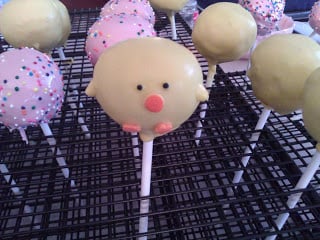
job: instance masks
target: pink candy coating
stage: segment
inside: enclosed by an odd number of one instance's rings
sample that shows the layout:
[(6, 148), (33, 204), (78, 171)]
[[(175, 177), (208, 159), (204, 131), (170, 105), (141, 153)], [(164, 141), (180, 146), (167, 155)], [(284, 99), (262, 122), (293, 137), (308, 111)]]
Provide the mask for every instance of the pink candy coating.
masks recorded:
[(115, 14), (123, 14), (121, 13), (129, 14), (133, 14), (138, 15), (154, 24), (155, 22), (155, 14), (148, 0), (111, 0), (105, 4), (101, 11), (100, 16), (102, 17)]
[(310, 25), (317, 34), (320, 34), (320, 1), (316, 2), (315, 2), (311, 10), (309, 17), (309, 23)]
[(156, 34), (152, 24), (144, 19), (136, 15), (120, 14), (118, 15), (113, 15), (104, 17), (95, 22), (91, 28), (90, 28), (87, 36), (85, 49), (90, 61), (94, 66), (97, 61), (99, 57), (105, 49), (117, 43), (131, 38), (146, 37), (155, 36)]
[(11, 129), (25, 128), (29, 126), (34, 126), (40, 123), (47, 123), (60, 110), (64, 96), (62, 76), (61, 72), (53, 60), (46, 55), (36, 50), (29, 48), (7, 50), (0, 55), (0, 122)]
[(283, 15), (285, 4), (285, 0), (239, 0), (239, 4), (249, 11), (253, 16), (257, 24), (258, 30), (258, 35), (263, 35), (268, 34), (275, 30), (277, 30), (279, 21), (281, 20)]

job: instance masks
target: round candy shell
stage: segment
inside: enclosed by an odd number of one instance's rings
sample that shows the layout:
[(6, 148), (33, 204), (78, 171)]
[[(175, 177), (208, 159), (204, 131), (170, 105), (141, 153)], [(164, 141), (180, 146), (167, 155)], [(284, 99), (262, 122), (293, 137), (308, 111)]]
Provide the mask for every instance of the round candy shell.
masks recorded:
[(124, 14), (115, 15), (107, 16), (96, 21), (90, 29), (87, 36), (85, 49), (91, 63), (95, 64), (103, 51), (109, 47), (121, 41), (126, 40), (131, 38), (135, 38), (155, 36), (155, 32), (152, 24), (139, 16), (133, 15)]
[(28, 48), (14, 49), (5, 52), (0, 55), (0, 122), (11, 129), (25, 128), (31, 125), (37, 125), (40, 123), (47, 123), (60, 110), (64, 96), (62, 76), (61, 72), (56, 64), (46, 55), (36, 50)]
[(155, 14), (148, 0), (112, 0), (108, 2), (107, 2), (102, 9), (100, 15), (102, 17), (115, 14), (123, 14), (121, 13), (129, 14), (133, 14), (138, 15), (154, 24), (155, 22)]
[(8, 43), (17, 48), (22, 47), (27, 47), (34, 48), (42, 52), (49, 53), (53, 48), (61, 46), (64, 44), (70, 33), (71, 27), (70, 18), (68, 12), (63, 4), (57, 0), (11, 0), (3, 6), (0, 12), (0, 31)]

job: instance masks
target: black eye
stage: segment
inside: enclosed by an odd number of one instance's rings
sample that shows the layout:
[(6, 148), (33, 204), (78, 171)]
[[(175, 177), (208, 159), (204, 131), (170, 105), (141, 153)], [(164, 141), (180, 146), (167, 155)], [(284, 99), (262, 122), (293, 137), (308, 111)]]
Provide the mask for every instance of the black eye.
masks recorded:
[(163, 83), (163, 85), (162, 85), (164, 89), (168, 89), (169, 87), (169, 83)]
[(138, 86), (137, 84), (137, 90), (141, 91), (142, 89), (143, 91), (143, 87), (140, 83)]

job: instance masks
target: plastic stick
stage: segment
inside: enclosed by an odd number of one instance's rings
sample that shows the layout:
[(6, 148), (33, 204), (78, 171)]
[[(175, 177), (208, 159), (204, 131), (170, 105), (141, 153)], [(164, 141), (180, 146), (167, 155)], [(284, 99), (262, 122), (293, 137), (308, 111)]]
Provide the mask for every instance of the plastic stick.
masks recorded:
[[(0, 165), (0, 171), (3, 175), (6, 182), (11, 185), (11, 190), (16, 197), (20, 198), (22, 197), (22, 193), (19, 187), (16, 186), (16, 182), (15, 181), (10, 174), (6, 164), (2, 163)], [(31, 209), (31, 207), (29, 205), (25, 204), (24, 208), (24, 212), (27, 214), (29, 214), (33, 212)], [(38, 218), (36, 217), (34, 222), (37, 223), (39, 223), (40, 222)], [(33, 221), (32, 217), (30, 215), (30, 220)], [(39, 226), (35, 226), (36, 229), (39, 229)]]
[[(269, 116), (271, 112), (271, 109), (265, 108), (264, 108), (262, 112), (256, 125), (255, 130), (259, 132), (254, 132), (251, 136), (249, 141), (252, 142), (250, 145), (245, 148), (244, 155), (247, 155), (243, 157), (242, 156), (241, 162), (241, 166), (242, 164), (245, 168), (246, 167), (250, 159), (250, 155), (247, 154), (253, 153), (252, 152), (252, 151), (256, 146), (256, 142), (257, 142), (259, 138), (261, 133), (259, 130), (262, 130), (264, 127)], [(240, 170), (235, 172), (235, 175), (233, 179), (233, 183), (235, 184), (239, 183), (242, 177), (244, 171), (242, 170)]]
[[(200, 106), (201, 110), (199, 115), (200, 119), (197, 123), (197, 129), (195, 135), (195, 139), (196, 145), (199, 145), (200, 141), (199, 137), (200, 139), (202, 132), (202, 123), (201, 121), (205, 118), (208, 105), (207, 103), (202, 103)], [(214, 76), (216, 73), (216, 65), (211, 65), (210, 67), (209, 65), (208, 73), (205, 86), (208, 90), (210, 94), (210, 90), (213, 84)]]
[[(73, 111), (74, 115), (77, 115), (77, 107), (75, 103), (73, 103), (73, 101), (78, 101), (79, 96), (79, 92), (78, 91), (74, 89), (72, 92), (74, 96), (69, 97), (68, 101), (72, 102), (72, 103), (69, 104), (70, 107)], [(88, 139), (92, 138), (91, 137), (91, 135), (89, 131), (88, 126), (86, 125), (83, 117), (78, 117), (78, 122), (80, 125), (82, 130), (85, 134), (85, 138)], [(83, 105), (80, 101), (79, 106), (79, 108), (83, 108)]]
[(66, 59), (65, 55), (63, 51), (63, 47), (59, 47), (58, 50), (59, 58), (62, 60), (66, 60)]
[(174, 40), (178, 39), (177, 38), (176, 26), (175, 17), (175, 13), (174, 11), (170, 11), (168, 14), (168, 17), (171, 24), (172, 38)]
[(28, 143), (28, 139), (26, 134), (25, 129), (21, 128), (19, 128), (19, 132), (22, 139), (22, 140), (26, 142), (27, 145)]
[(8, 184), (9, 183), (12, 187), (11, 186), (11, 191), (12, 191), (14, 195), (21, 195), (21, 193), (20, 188), (16, 186), (16, 182), (15, 181), (9, 173), (9, 171), (6, 165), (7, 164), (1, 163), (0, 166), (0, 172), (3, 174), (4, 178)]
[[(311, 161), (300, 178), (294, 189), (295, 190), (300, 190), (304, 189), (308, 186), (319, 167), (320, 165), (320, 152), (316, 151)], [(287, 203), (287, 205), (289, 209), (293, 209), (301, 198), (302, 192), (298, 192), (293, 194), (289, 196)], [(278, 229), (281, 230), (287, 220), (289, 216), (289, 213), (284, 213), (279, 215), (275, 222)], [(276, 239), (277, 235), (274, 235), (266, 237), (266, 240), (272, 240)], [(276, 229), (272, 229), (273, 232)]]
[[(53, 137), (52, 131), (47, 123), (41, 123), (40, 126), (44, 134), (47, 138), (47, 140), (50, 146), (52, 146), (52, 149), (51, 147), (53, 154), (55, 151), (56, 141)], [(67, 168), (67, 165), (64, 157), (60, 157), (56, 157), (57, 162), (60, 167), (62, 168), (62, 172), (64, 176), (64, 177), (68, 179), (70, 174), (69, 172), (69, 168)], [(56, 153), (59, 156), (59, 155), (63, 155), (58, 147)], [(72, 179), (70, 183), (71, 187), (75, 187), (75, 183)]]
[[(153, 141), (148, 141), (150, 142), (144, 142), (143, 145), (142, 167), (141, 186), (141, 188), (140, 197), (145, 198), (143, 197), (148, 197), (150, 195), (151, 179), (152, 160), (153, 150)], [(139, 220), (139, 233), (147, 233), (148, 229), (148, 216), (141, 216)], [(142, 199), (140, 203), (140, 213), (141, 215), (150, 213), (149, 212), (149, 199), (147, 198), (146, 199)], [(147, 236), (143, 236), (138, 238), (140, 240), (147, 240)]]
[(311, 38), (312, 38), (316, 35), (316, 31), (314, 31), (308, 36)]

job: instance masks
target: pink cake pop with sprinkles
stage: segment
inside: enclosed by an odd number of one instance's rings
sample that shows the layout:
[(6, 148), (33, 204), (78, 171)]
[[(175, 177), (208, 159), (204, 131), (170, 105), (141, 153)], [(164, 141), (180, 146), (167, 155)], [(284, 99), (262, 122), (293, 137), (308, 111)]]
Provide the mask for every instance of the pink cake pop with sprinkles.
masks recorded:
[(155, 23), (155, 14), (148, 0), (112, 0), (108, 2), (107, 2), (102, 9), (100, 15), (102, 17), (115, 14), (120, 14), (124, 13), (129, 14), (133, 14), (138, 15), (147, 20), (153, 24)]
[(5, 52), (0, 55), (0, 122), (6, 126), (11, 130), (16, 129), (20, 130), (30, 126), (35, 126), (41, 123), (48, 123), (53, 116), (60, 110), (64, 98), (62, 75), (57, 65), (46, 55), (34, 49), (28, 48), (22, 48), (20, 49), (13, 49)]
[(85, 50), (92, 64), (95, 65), (99, 57), (105, 49), (121, 41), (126, 40), (131, 38), (135, 38), (155, 36), (156, 34), (152, 24), (139, 16), (135, 15), (123, 14), (117, 14), (104, 17), (96, 21), (89, 30), (86, 42)]
[(309, 24), (312, 28), (313, 29), (313, 33), (310, 35), (311, 37), (315, 34), (320, 34), (320, 1), (316, 1), (318, 2), (315, 2), (311, 10), (309, 17)]
[(280, 21), (282, 19), (285, 5), (285, 0), (263, 0), (259, 1), (255, 0), (239, 0), (239, 4), (249, 11), (253, 16), (257, 24), (258, 30), (258, 35), (264, 35), (269, 34), (273, 31), (275, 30), (279, 30), (278, 28), (278, 24)]
[[(56, 156), (56, 160), (65, 178), (69, 178), (69, 170), (66, 166), (66, 161), (61, 155), (60, 149), (56, 147), (56, 140), (52, 136), (52, 132), (48, 123), (56, 114), (61, 108), (64, 98), (62, 74), (59, 68), (49, 56), (37, 50), (30, 48), (20, 48), (7, 51), (0, 54), (0, 123), (4, 124), (11, 131), (16, 129), (19, 130), (21, 136), (24, 141), (28, 142), (25, 130), (28, 126), (40, 126), (48, 142)], [(2, 173), (6, 166), (2, 165), (0, 170)], [(71, 180), (71, 186), (75, 186), (74, 180)]]

